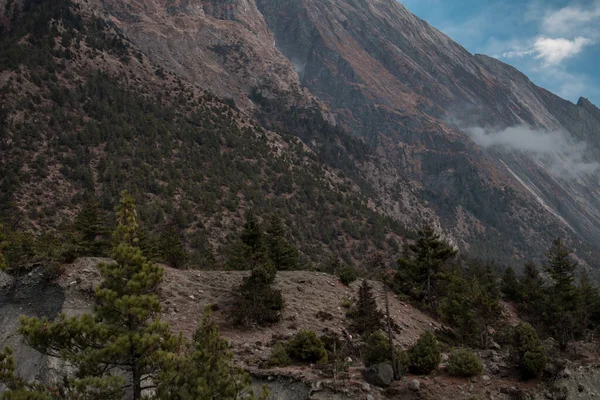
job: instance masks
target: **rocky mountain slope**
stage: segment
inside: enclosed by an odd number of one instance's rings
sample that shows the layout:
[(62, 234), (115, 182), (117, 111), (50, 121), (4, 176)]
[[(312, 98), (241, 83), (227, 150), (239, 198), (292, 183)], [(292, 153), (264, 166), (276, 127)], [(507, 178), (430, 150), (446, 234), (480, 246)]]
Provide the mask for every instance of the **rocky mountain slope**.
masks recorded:
[[(220, 245), (239, 219), (235, 211), (258, 206), (262, 212), (314, 200), (301, 191), (312, 185), (272, 162), (273, 155), (300, 165), (289, 142), (295, 135), (314, 156), (312, 183), (323, 170), (333, 188), (330, 198), (351, 188), (357, 200), (316, 210), (319, 199), (303, 209), (316, 216), (353, 214), (354, 204), (363, 204), (360, 220), (368, 222), (370, 235), (380, 226), (376, 247), (394, 257), (404, 227), (413, 227), (425, 221), (442, 226), (456, 244), (474, 255), (519, 265), (524, 259), (540, 257), (553, 236), (567, 235), (583, 260), (595, 260), (600, 222), (597, 170), (600, 154), (598, 109), (584, 99), (573, 105), (536, 86), (515, 69), (487, 56), (473, 55), (395, 1), (285, 0), (274, 2), (258, 0), (78, 0), (73, 3), (77, 14), (85, 15), (83, 26), (94, 20), (95, 28), (76, 34), (82, 22), (41, 33), (55, 36), (53, 50), (26, 62), (5, 61), (1, 81), (14, 94), (4, 96), (5, 148), (12, 150), (3, 161), (4, 208), (11, 203), (29, 212), (28, 219), (38, 228), (58, 223), (51, 210), (84, 189), (98, 192), (109, 209), (119, 189), (128, 185), (138, 193), (151, 193), (143, 214), (146, 220), (177, 216), (191, 246)], [(237, 150), (214, 161), (214, 151), (186, 155), (171, 144), (167, 124), (158, 124), (162, 107), (179, 114), (176, 127), (190, 133), (198, 123), (191, 98), (207, 91), (224, 101), (221, 117), (236, 120), (233, 135), (219, 154), (224, 155), (231, 144)], [(90, 92), (77, 94), (76, 87), (99, 69), (108, 70), (119, 90), (142, 95), (133, 101), (161, 96), (155, 121), (140, 125), (137, 120), (151, 104), (146, 102), (132, 120), (125, 106), (108, 111), (121, 113), (119, 125), (97, 109), (77, 106)], [(355, 263), (364, 251), (356, 246), (366, 231), (352, 223), (331, 231), (331, 219), (315, 229), (294, 220), (287, 223), (314, 261), (340, 234), (344, 239), (332, 251)], [(246, 152), (247, 129), (268, 130), (269, 148), (252, 146), (250, 159), (273, 166), (262, 170), (264, 180), (247, 185), (249, 165), (239, 151)], [(64, 132), (77, 131), (78, 140), (63, 140), (62, 158), (28, 149), (26, 137), (53, 149), (57, 142), (48, 141), (57, 121)], [(6, 43), (7, 47), (28, 33), (11, 27), (12, 13), (39, 3), (34, 0), (3, 3), (5, 27), (17, 35)], [(105, 144), (118, 139), (137, 146), (168, 139), (155, 151), (130, 152), (128, 146)], [(227, 191), (209, 177), (200, 185), (200, 175), (224, 170), (239, 172), (227, 174)], [(59, 76), (45, 71), (41, 59), (58, 65)], [(160, 127), (149, 141), (140, 141), (151, 125)], [(61, 188), (60, 193), (45, 194), (49, 179)], [(130, 156), (132, 168), (124, 168), (119, 160)], [(396, 246), (380, 245), (395, 235)], [(203, 150), (177, 138), (188, 149)], [(80, 37), (94, 37), (82, 46)], [(261, 196), (271, 199), (267, 205), (258, 200)], [(229, 130), (218, 123), (210, 129)], [(96, 135), (97, 129), (116, 133)], [(215, 166), (201, 172), (196, 166)], [(59, 20), (61, 15), (42, 15)], [(107, 96), (109, 106), (118, 104)]]
[[(387, 166), (359, 141), (331, 125), (306, 90), (300, 88), (294, 70), (273, 46), (264, 61), (270, 64), (275, 53), (289, 70), (289, 80), (279, 69), (263, 63), (256, 53), (240, 64), (250, 69), (255, 60), (258, 69), (272, 75), (251, 74), (258, 80), (268, 82), (276, 78), (272, 88), (286, 92), (307, 110), (295, 122), (306, 134), (303, 142), (277, 125), (262, 127), (243, 107), (253, 107), (242, 86), (231, 90), (217, 76), (225, 76), (230, 84), (253, 83), (242, 75), (250, 71), (242, 69), (237, 77), (215, 58), (216, 73), (209, 64), (197, 67), (204, 79), (175, 74), (148, 48), (139, 47), (115, 19), (85, 3), (75, 4), (65, 0), (1, 3), (5, 15), (0, 46), (1, 121), (0, 198), (1, 219), (39, 231), (68, 222), (88, 195), (94, 194), (105, 209), (111, 209), (120, 190), (129, 189), (138, 197), (143, 220), (152, 228), (172, 219), (185, 235), (187, 245), (199, 256), (211, 248), (217, 251), (230, 243), (230, 234), (236, 231), (245, 210), (252, 209), (262, 218), (275, 213), (282, 215), (290, 233), (308, 262), (323, 262), (332, 253), (351, 263), (359, 264), (370, 250), (379, 249), (391, 259), (396, 254), (408, 226), (415, 226), (424, 219), (436, 220), (432, 211), (421, 205), (404, 178), (384, 172)], [(105, 6), (130, 22), (146, 19), (132, 14), (136, 10), (154, 15), (152, 3), (121, 4), (122, 8)], [(182, 2), (180, 12), (198, 19), (191, 26), (222, 21)], [(175, 18), (179, 13), (160, 8), (168, 16)], [(221, 101), (205, 88), (228, 97)], [(263, 102), (274, 95), (261, 91)], [(223, 27), (224, 31), (233, 35), (236, 29)], [(209, 36), (216, 32), (210, 27), (204, 27)], [(168, 26), (165, 21), (147, 26)], [(232, 56), (245, 54), (240, 48)], [(208, 44), (214, 54), (216, 43)], [(126, 19), (122, 10), (131, 10)], [(208, 62), (210, 57), (198, 56)]]
[[(474, 238), (483, 229), (487, 238), (497, 237), (512, 244), (515, 257), (526, 256), (527, 245), (535, 247), (542, 238), (562, 232), (578, 238), (597, 238), (599, 233), (598, 172), (599, 147), (597, 134), (600, 130), (597, 108), (583, 99), (576, 106), (536, 86), (514, 68), (483, 55), (472, 55), (445, 35), (410, 13), (405, 7), (393, 0), (343, 1), (288, 0), (275, 2), (258, 0), (258, 6), (275, 35), (277, 46), (297, 67), (303, 84), (328, 105), (342, 124), (365, 138), (412, 178), (423, 183), (425, 197), (430, 200), (448, 228), (480, 251), (485, 253), (487, 245)], [(544, 147), (544, 136), (556, 138), (568, 148)], [(514, 128), (515, 141), (507, 141), (507, 128)], [(526, 146), (532, 139), (536, 145)], [(464, 230), (465, 219), (470, 227)]]
[[(598, 108), (583, 100), (575, 106), (538, 87), (513, 68), (483, 55), (472, 55), (445, 35), (418, 18), (395, 0), (344, 1), (286, 0), (276, 2), (257, 0), (157, 0), (145, 3), (132, 0), (88, 1), (81, 3), (113, 22), (125, 36), (161, 67), (225, 98), (233, 98), (240, 108), (259, 117), (263, 125), (274, 126), (300, 136), (312, 147), (319, 146), (307, 129), (293, 122), (312, 109), (326, 110), (326, 119), (334, 118), (341, 127), (364, 140), (379, 156), (366, 164), (354, 158), (355, 180), (360, 188), (377, 193), (371, 197), (385, 214), (396, 219), (411, 212), (391, 204), (399, 184), (412, 189), (433, 208), (447, 232), (464, 248), (477, 255), (517, 263), (526, 258), (539, 256), (552, 236), (569, 235), (583, 259), (591, 260), (598, 250), (594, 243), (600, 235), (597, 171), (598, 149)], [(536, 143), (548, 136), (568, 144), (562, 148), (520, 148), (508, 139), (525, 135)], [(396, 183), (389, 182), (391, 176), (407, 177)], [(346, 145), (349, 155), (357, 152)]]

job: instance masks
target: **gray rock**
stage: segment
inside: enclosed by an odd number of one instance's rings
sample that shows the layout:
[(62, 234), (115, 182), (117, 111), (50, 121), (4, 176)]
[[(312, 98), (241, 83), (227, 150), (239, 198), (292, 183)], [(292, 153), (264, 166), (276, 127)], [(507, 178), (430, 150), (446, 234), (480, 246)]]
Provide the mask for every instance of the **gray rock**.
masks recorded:
[(392, 382), (393, 378), (393, 370), (390, 364), (382, 363), (371, 366), (364, 371), (364, 377), (367, 382), (373, 385), (381, 387), (385, 387), (389, 386)]
[(490, 346), (492, 349), (498, 350), (501, 350), (502, 347), (496, 342), (494, 341), (493, 340)]
[(369, 393), (366, 397), (367, 400), (374, 400), (374, 397), (370, 394)]
[(369, 384), (367, 383), (363, 383), (362, 386), (362, 390), (365, 392), (370, 392), (371, 389)]
[(483, 374), (482, 379), (484, 382), (488, 382), (492, 380), (491, 379), (488, 375), (484, 375)]
[(411, 391), (418, 392), (421, 388), (421, 383), (419, 380), (415, 379), (414, 379), (410, 381), (408, 386)]

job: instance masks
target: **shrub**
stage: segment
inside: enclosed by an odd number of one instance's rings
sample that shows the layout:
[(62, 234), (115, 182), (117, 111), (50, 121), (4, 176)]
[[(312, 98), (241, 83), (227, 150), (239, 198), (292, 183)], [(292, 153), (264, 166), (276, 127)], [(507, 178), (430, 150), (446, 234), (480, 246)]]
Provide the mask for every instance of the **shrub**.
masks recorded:
[(300, 331), (291, 339), (286, 343), (286, 349), (289, 356), (293, 361), (303, 363), (318, 363), (322, 364), (327, 363), (327, 352), (323, 343), (316, 335), (314, 331)]
[(434, 335), (430, 332), (425, 332), (420, 338), (413, 348), (409, 351), (410, 369), (413, 373), (421, 375), (425, 374), (425, 375), (437, 369), (441, 360), (441, 353), (439, 345)]
[(357, 279), (357, 273), (355, 269), (349, 266), (343, 266), (337, 273), (338, 278), (339, 278), (342, 283), (343, 284), (347, 286), (349, 285)]
[(482, 373), (483, 369), (483, 364), (479, 357), (472, 350), (462, 348), (455, 350), (450, 354), (447, 367), (450, 374), (466, 377), (476, 376)]
[(286, 347), (281, 343), (277, 343), (272, 350), (269, 357), (268, 362), (268, 366), (273, 366), (284, 367), (290, 365), (292, 362), (287, 351)]
[[(392, 362), (392, 356), (388, 337), (383, 332), (380, 331), (371, 333), (366, 341), (363, 351), (363, 360), (366, 367), (385, 362), (390, 363)], [(408, 354), (396, 347), (395, 352), (396, 370), (400, 376), (405, 375), (408, 370), (409, 363)]]
[(520, 323), (515, 329), (513, 341), (513, 355), (517, 360), (520, 369), (525, 379), (539, 376), (545, 368), (547, 361), (546, 352), (535, 329), (529, 323)]

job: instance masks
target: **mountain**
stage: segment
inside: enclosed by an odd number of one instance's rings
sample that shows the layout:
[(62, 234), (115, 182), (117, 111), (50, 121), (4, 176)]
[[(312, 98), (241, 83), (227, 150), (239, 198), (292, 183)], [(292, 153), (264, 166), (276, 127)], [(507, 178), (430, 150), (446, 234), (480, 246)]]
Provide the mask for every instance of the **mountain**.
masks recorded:
[[(105, 211), (113, 208), (121, 190), (127, 189), (137, 197), (143, 222), (151, 232), (172, 220), (180, 230), (193, 254), (192, 263), (204, 264), (207, 252), (217, 250), (217, 258), (230, 246), (246, 211), (251, 210), (265, 220), (275, 213), (283, 217), (287, 232), (304, 256), (305, 263), (323, 263), (332, 255), (358, 265), (370, 251), (380, 250), (390, 259), (396, 254), (407, 233), (406, 228), (425, 218), (436, 218), (430, 210), (421, 205), (402, 177), (390, 177), (376, 187), (365, 182), (353, 162), (369, 165), (372, 176), (385, 175), (379, 171), (387, 167), (363, 143), (330, 124), (315, 100), (292, 79), (273, 82), (273, 88), (297, 97), (295, 127), (315, 144), (312, 148), (274, 123), (262, 125), (243, 108), (253, 104), (240, 86), (238, 94), (217, 79), (220, 73), (237, 85), (243, 76), (232, 78), (225, 66), (209, 71), (212, 61), (197, 69), (208, 76), (206, 83), (174, 74), (165, 64), (154, 63), (152, 50), (141, 47), (110, 15), (98, 12), (91, 4), (57, 0), (47, 1), (31, 0), (1, 4), (5, 14), (0, 42), (0, 84), (2, 88), (0, 144), (3, 156), (0, 160), (0, 211), (4, 222), (39, 232), (63, 228), (91, 195), (97, 198)], [(386, 185), (394, 186), (397, 196), (383, 204), (376, 195)], [(401, 218), (391, 218), (382, 211), (385, 207), (411, 211)], [(112, 9), (114, 13), (131, 22), (144, 19)], [(264, 90), (254, 95), (266, 104), (270, 95)], [(140, 9), (152, 15), (152, 3), (139, 4)], [(257, 70), (268, 69), (256, 55)], [(208, 89), (229, 95), (220, 100)], [(287, 61), (279, 52), (271, 50), (285, 65)], [(134, 3), (119, 9), (133, 11)]]
[(35, 230), (55, 226), (78, 209), (85, 191), (97, 193), (106, 209), (111, 208), (120, 189), (128, 188), (142, 198), (144, 221), (155, 225), (176, 217), (192, 248), (227, 246), (244, 210), (255, 208), (264, 215), (276, 211), (289, 215), (287, 227), (304, 254), (316, 262), (329, 252), (343, 257), (349, 262), (360, 263), (365, 254), (377, 248), (393, 260), (408, 230), (426, 222), (443, 228), (447, 238), (472, 255), (514, 264), (541, 256), (554, 236), (567, 236), (582, 260), (591, 264), (599, 253), (600, 221), (597, 168), (600, 157), (600, 110), (583, 98), (576, 106), (538, 87), (517, 70), (495, 59), (470, 53), (393, 0), (79, 0), (26, 0), (0, 3), (5, 13), (2, 46), (18, 56), (2, 57), (1, 83), (10, 91), (3, 91), (2, 169), (3, 209), (20, 211)]

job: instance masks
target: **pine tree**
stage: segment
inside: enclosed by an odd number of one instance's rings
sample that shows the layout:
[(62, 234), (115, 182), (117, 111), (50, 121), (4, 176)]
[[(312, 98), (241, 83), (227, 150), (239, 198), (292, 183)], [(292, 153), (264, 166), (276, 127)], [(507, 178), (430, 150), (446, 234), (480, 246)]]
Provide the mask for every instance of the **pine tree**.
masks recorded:
[(115, 262), (98, 265), (103, 281), (96, 290), (94, 312), (77, 317), (68, 317), (62, 313), (54, 322), (44, 319), (22, 317), (20, 331), (31, 346), (44, 354), (59, 357), (69, 362), (76, 370), (74, 377), (67, 380), (74, 388), (83, 383), (105, 393), (109, 388), (116, 398), (121, 397), (125, 384), (118, 375), (124, 371), (131, 382), (134, 400), (141, 399), (143, 390), (154, 388), (162, 359), (177, 350), (180, 344), (180, 338), (171, 334), (169, 326), (160, 320), (161, 305), (156, 291), (163, 278), (163, 269), (148, 261), (136, 246), (138, 225), (135, 204), (129, 196), (124, 195), (117, 209), (118, 224), (114, 237), (120, 241), (112, 253)]
[(277, 270), (293, 270), (298, 269), (298, 261), (299, 255), (297, 249), (286, 240), (283, 225), (281, 221), (277, 216), (273, 216), (267, 230), (266, 241), (269, 257), (274, 264)]
[(251, 380), (248, 374), (241, 369), (233, 365), (233, 357), (229, 349), (229, 343), (220, 336), (219, 329), (211, 318), (210, 308), (207, 308), (201, 323), (193, 336), (193, 342), (188, 346), (186, 354), (182, 357), (174, 358), (172, 363), (159, 377), (160, 386), (156, 396), (163, 400), (233, 400), (242, 398), (250, 400), (254, 399), (251, 387)]
[(416, 243), (409, 245), (407, 250), (403, 256), (398, 261), (398, 271), (395, 286), (402, 292), (411, 296), (416, 299), (424, 302), (430, 307), (435, 308), (438, 301), (437, 297), (438, 285), (439, 281), (443, 279), (443, 269), (447, 262), (457, 254), (456, 250), (442, 240), (432, 227), (426, 226), (419, 231)]
[(265, 239), (260, 226), (255, 216), (252, 212), (248, 212), (238, 241), (232, 247), (227, 260), (226, 265), (228, 269), (237, 270), (245, 270), (252, 269), (268, 262), (268, 253), (265, 244)]
[(383, 313), (378, 310), (377, 303), (373, 294), (371, 287), (367, 281), (363, 280), (358, 292), (358, 297), (356, 302), (352, 309), (347, 313), (351, 321), (351, 330), (365, 337), (383, 327)]
[(574, 284), (574, 273), (577, 266), (577, 262), (571, 259), (571, 252), (560, 238), (554, 241), (547, 254), (547, 263), (546, 270), (552, 279), (553, 285), (547, 289), (545, 312), (543, 313), (544, 321), (550, 332), (558, 341), (561, 349), (565, 350), (569, 342), (573, 340), (582, 333), (583, 328), (577, 314), (578, 302), (579, 302), (577, 289)]
[(513, 268), (509, 266), (505, 270), (502, 278), (501, 287), (502, 292), (507, 299), (514, 301), (520, 301), (522, 296), (522, 290), (520, 284)]
[(437, 370), (442, 357), (439, 344), (434, 335), (428, 331), (423, 333), (413, 348), (409, 350), (410, 368), (411, 372), (421, 375), (426, 375), (436, 370)]
[(87, 200), (77, 215), (75, 221), (75, 228), (77, 235), (77, 239), (82, 255), (91, 256), (101, 256), (105, 255), (109, 244), (107, 236), (106, 222), (102, 215), (99, 202), (94, 199)]
[(158, 242), (158, 252), (160, 255), (160, 259), (168, 265), (174, 268), (183, 268), (187, 262), (188, 256), (187, 252), (180, 233), (177, 228), (174, 222), (172, 222), (164, 226), (159, 235)]
[(272, 285), (276, 277), (277, 272), (274, 266), (268, 261), (254, 268), (249, 276), (244, 278), (243, 282), (237, 289), (238, 296), (232, 316), (235, 323), (241, 325), (249, 325), (253, 323), (260, 325), (268, 325), (279, 321), (281, 317), (281, 312), (284, 306), (283, 298), (280, 290), (274, 289)]
[(512, 350), (513, 356), (517, 361), (519, 367), (522, 373), (525, 378), (532, 378), (540, 375), (546, 366), (547, 360), (546, 353), (544, 348), (535, 329), (529, 323), (520, 323), (515, 329)]
[(571, 251), (560, 238), (556, 238), (553, 242), (547, 254), (547, 261), (548, 263), (545, 269), (553, 280), (558, 291), (559, 290), (568, 290), (573, 287), (574, 277), (574, 273), (577, 266), (577, 262), (571, 259)]

